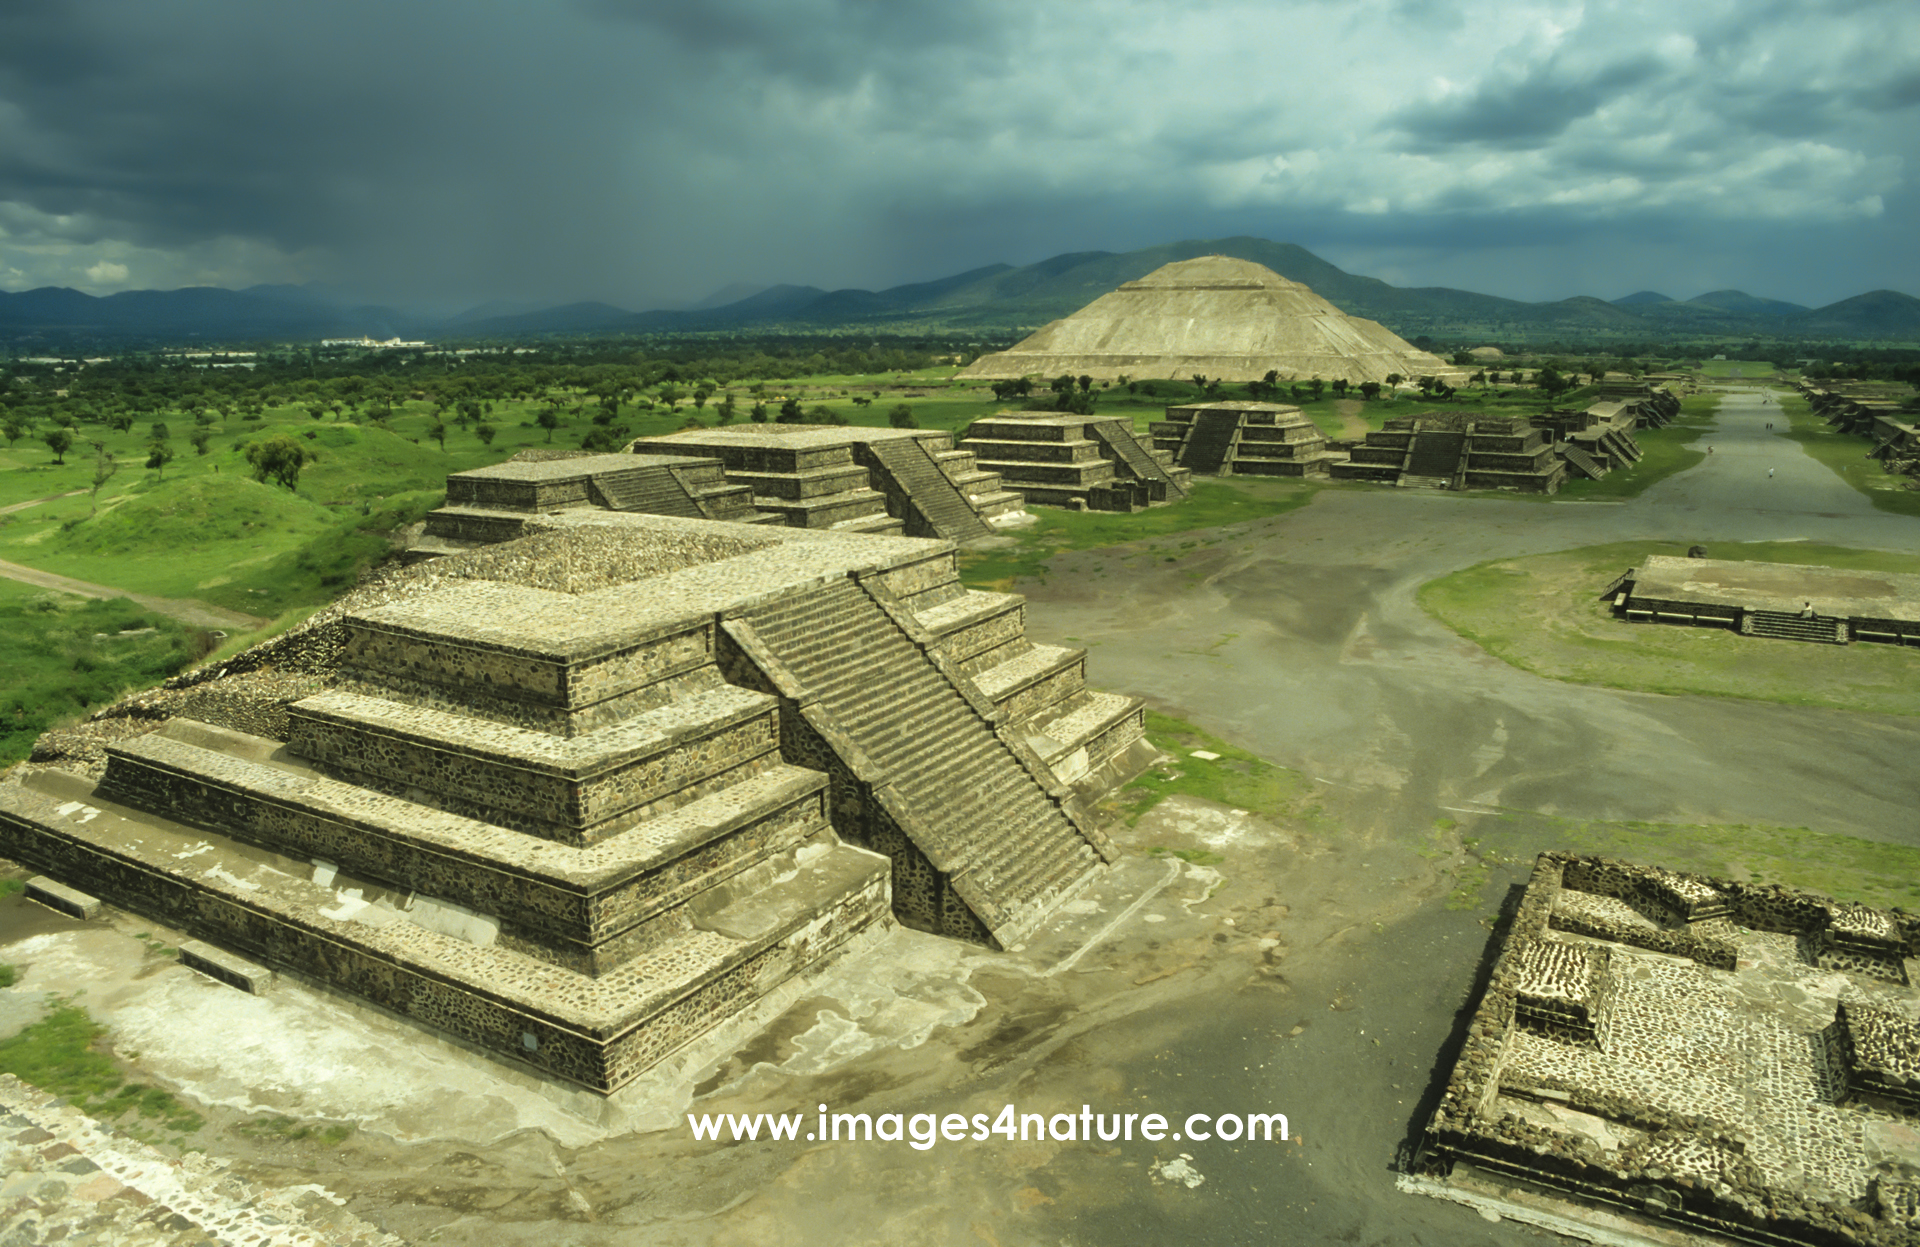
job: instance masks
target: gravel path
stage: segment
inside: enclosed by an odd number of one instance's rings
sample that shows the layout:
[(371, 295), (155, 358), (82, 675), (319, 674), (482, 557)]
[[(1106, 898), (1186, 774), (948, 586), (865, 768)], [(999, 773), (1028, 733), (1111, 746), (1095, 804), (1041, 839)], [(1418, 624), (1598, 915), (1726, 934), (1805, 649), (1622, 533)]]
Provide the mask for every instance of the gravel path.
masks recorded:
[(175, 599), (137, 593), (83, 581), (0, 560), (0, 577), (80, 596), (97, 599), (128, 598), (146, 608), (188, 624), (201, 627), (234, 630), (250, 630), (270, 622), (264, 618), (224, 609), (196, 599)]

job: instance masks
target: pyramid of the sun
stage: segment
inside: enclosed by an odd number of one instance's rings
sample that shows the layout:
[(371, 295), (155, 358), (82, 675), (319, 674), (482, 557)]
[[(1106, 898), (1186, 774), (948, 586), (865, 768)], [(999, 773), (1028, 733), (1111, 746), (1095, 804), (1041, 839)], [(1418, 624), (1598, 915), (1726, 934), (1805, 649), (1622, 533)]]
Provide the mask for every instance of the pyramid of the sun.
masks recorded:
[(1068, 374), (1110, 379), (1188, 378), (1196, 374), (1227, 381), (1258, 380), (1273, 370), (1284, 380), (1385, 381), (1388, 376), (1446, 375), (1456, 370), (1435, 355), (1420, 351), (1377, 323), (1347, 315), (1308, 288), (1255, 263), (1224, 256), (1210, 256), (1169, 264), (1100, 298), (1069, 317), (1050, 324), (1008, 350), (983, 357), (959, 374), (962, 378), (987, 380)]

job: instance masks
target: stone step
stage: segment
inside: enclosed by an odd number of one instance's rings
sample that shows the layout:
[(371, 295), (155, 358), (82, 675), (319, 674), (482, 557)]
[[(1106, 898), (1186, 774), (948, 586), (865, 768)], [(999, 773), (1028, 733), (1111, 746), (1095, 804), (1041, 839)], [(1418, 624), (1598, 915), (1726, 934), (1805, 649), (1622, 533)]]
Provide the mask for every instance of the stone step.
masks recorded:
[(832, 531), (874, 534), (879, 535), (899, 535), (903, 533), (903, 521), (883, 512), (835, 522), (829, 526)]
[(1751, 611), (1742, 617), (1741, 632), (1748, 635), (1831, 644), (1846, 644), (1849, 638), (1846, 620), (1819, 616), (1805, 617), (1783, 612)]
[(1034, 644), (1029, 650), (975, 676), (974, 680), (981, 693), (1014, 720), (1028, 719), (1083, 688), (1086, 651), (1082, 648)]
[(888, 866), (883, 857), (843, 845), (805, 856), (752, 897), (727, 898), (675, 942), (596, 978), (503, 947), (443, 933), (376, 906), (353, 906), (334, 887), (314, 881), (309, 864), (274, 857), (223, 837), (99, 800), (79, 777), (45, 773), (53, 791), (15, 785), (0, 793), (0, 853), (30, 864), (45, 862), (86, 881), (106, 900), (274, 970), (291, 971), (555, 1077), (610, 1093), (791, 976), (809, 969), (885, 918)]
[(793, 851), (826, 830), (825, 776), (782, 763), (586, 848), (560, 845), (327, 778), (295, 763), (276, 741), (176, 719), (160, 731), (113, 745), (98, 795), (186, 826), (209, 828), (272, 852), (317, 862), (397, 892), (427, 895), (492, 917), (540, 957), (590, 973), (609, 968), (655, 942), (650, 930), (696, 894), (778, 853)]
[(601, 730), (569, 738), (334, 689), (289, 706), (289, 752), (329, 774), (414, 801), (565, 843), (588, 844), (764, 769), (778, 755), (778, 703), (767, 695), (727, 684), (681, 698)]

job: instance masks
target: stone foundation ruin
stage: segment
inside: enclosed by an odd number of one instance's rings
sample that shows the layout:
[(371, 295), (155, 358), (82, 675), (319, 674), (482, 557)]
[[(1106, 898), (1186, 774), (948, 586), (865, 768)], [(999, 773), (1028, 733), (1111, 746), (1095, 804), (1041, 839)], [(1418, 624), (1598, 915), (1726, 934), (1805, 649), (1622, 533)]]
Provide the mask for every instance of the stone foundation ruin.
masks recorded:
[(1920, 576), (1830, 568), (1825, 566), (1731, 561), (1654, 555), (1621, 575), (1604, 592), (1616, 616), (1629, 621), (1724, 628), (1745, 635), (1831, 644), (1859, 641), (1920, 646)]
[[(87, 731), (60, 733), (29, 763), (0, 785), (0, 854), (272, 970), (298, 974), (574, 1084), (609, 1092), (778, 986), (896, 919), (920, 929), (1000, 947), (1020, 940), (1113, 859), (1115, 848), (1085, 814), (1089, 800), (1145, 763), (1141, 702), (1084, 687), (1085, 651), (1028, 642), (1021, 597), (962, 588), (953, 544), (574, 508), (519, 516), (516, 538), (397, 570), (289, 634), (111, 710)], [(494, 478), (517, 491), (574, 490), (577, 478), (533, 472)]]
[(1920, 946), (1920, 916), (1849, 904), (1774, 885), (1743, 884), (1567, 853), (1547, 853), (1537, 860), (1426, 1133), (1416, 1167), (1469, 1190), (1503, 1192), (1517, 1185), (1746, 1242), (1777, 1244), (1910, 1244), (1918, 1228), (1915, 1180), (1920, 1171), (1920, 1001), (1909, 981)]

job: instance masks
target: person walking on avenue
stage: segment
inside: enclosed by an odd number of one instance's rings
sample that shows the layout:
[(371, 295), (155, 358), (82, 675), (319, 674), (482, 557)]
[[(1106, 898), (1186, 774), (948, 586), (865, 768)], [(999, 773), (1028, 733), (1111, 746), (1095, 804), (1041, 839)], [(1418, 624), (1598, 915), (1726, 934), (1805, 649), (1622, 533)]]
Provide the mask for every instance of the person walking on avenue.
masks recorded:
[(1768, 474), (1769, 479), (1773, 479), (1775, 469), (1770, 466)]

